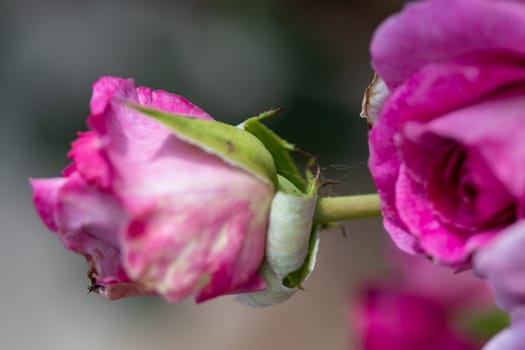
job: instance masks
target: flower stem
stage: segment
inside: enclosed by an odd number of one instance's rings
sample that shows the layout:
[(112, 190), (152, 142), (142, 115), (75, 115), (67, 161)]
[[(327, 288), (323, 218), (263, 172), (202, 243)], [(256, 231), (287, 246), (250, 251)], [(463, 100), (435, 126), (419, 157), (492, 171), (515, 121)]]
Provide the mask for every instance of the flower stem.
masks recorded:
[(322, 197), (318, 199), (315, 216), (317, 222), (323, 224), (347, 220), (377, 216), (381, 216), (380, 203), (379, 198), (377, 194), (367, 194), (363, 195), (348, 196), (336, 197)]

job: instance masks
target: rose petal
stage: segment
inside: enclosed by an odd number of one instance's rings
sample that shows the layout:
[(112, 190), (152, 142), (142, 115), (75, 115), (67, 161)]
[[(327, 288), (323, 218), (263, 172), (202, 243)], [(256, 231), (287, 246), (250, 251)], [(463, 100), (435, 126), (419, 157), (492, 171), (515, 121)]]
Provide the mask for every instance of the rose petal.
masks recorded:
[[(133, 79), (125, 79), (114, 77), (101, 77), (93, 86), (93, 94), (91, 104), (92, 115), (88, 118), (88, 124), (103, 137), (111, 141), (111, 146), (118, 151), (120, 157), (130, 157), (145, 160), (154, 155), (165, 140), (172, 132), (169, 128), (126, 105), (126, 101), (171, 112), (206, 119), (212, 119), (209, 115), (183, 97), (160, 90), (155, 91), (144, 87), (135, 88)], [(109, 159), (112, 163), (119, 160)]]
[[(160, 199), (161, 206), (154, 207), (142, 216), (137, 216), (127, 229), (124, 257), (126, 268), (134, 278), (151, 287), (171, 301), (179, 301), (198, 291), (197, 301), (202, 301), (223, 294), (235, 292), (239, 288), (246, 288), (246, 284), (257, 284), (253, 279), (262, 260), (266, 229), (265, 212), (261, 213), (254, 208), (254, 204), (243, 198), (235, 198), (236, 194), (228, 191), (225, 187), (222, 191), (195, 191), (190, 194)], [(265, 201), (265, 193), (253, 188), (249, 193), (260, 201)], [(206, 211), (202, 210), (201, 203), (216, 203)], [(220, 198), (229, 198), (221, 203)]]
[(102, 188), (106, 188), (110, 185), (111, 173), (110, 165), (102, 152), (103, 142), (95, 132), (89, 131), (87, 132), (79, 132), (76, 140), (72, 142), (72, 147), (68, 155), (74, 162), (63, 171), (63, 176), (67, 176), (76, 171), (82, 174), (83, 178), (89, 182), (97, 185)]
[(33, 201), (36, 209), (42, 220), (50, 230), (54, 231), (58, 230), (55, 217), (55, 213), (57, 209), (59, 198), (58, 196), (61, 189), (67, 181), (65, 178), (52, 178), (48, 179), (29, 179), (33, 192)]
[(426, 127), (428, 131), (445, 138), (450, 138), (468, 147), (475, 148), (508, 191), (517, 199), (525, 197), (525, 168), (516, 165), (525, 163), (525, 149), (523, 145), (523, 130), (525, 130), (525, 120), (524, 116), (525, 106), (525, 87), (509, 89), (486, 98), (476, 104), (456, 110), (440, 117)]
[(394, 89), (410, 76), (424, 66), (434, 62), (453, 61), (464, 53), (492, 50), (502, 50), (515, 51), (525, 56), (525, 25), (525, 8), (521, 1), (465, 0), (430, 0), (408, 3), (402, 12), (387, 19), (376, 32), (371, 44), (372, 64), (376, 71), (385, 81), (389, 88)]
[(525, 254), (523, 254), (525, 243), (525, 221), (521, 220), (508, 228), (503, 232), (488, 246), (477, 254), (474, 261), (476, 270), (483, 276), (487, 278), (495, 293), (498, 304), (508, 311), (512, 311), (514, 307), (525, 303)]
[(442, 148), (444, 143), (442, 137), (433, 137), (428, 133), (417, 132), (412, 123), (424, 123), (476, 101), (481, 97), (501, 87), (525, 80), (525, 70), (521, 65), (514, 66), (511, 58), (506, 57), (501, 61), (492, 62), (493, 57), (489, 60), (477, 54), (470, 63), (448, 63), (428, 65), (419, 72), (407, 80), (394, 94), (384, 108), (380, 122), (375, 127), (384, 128), (383, 123), (390, 124), (386, 127), (394, 127), (393, 123), (388, 120), (399, 120), (395, 126), (396, 137), (401, 149), (401, 157), (415, 180), (422, 182), (427, 178), (434, 154)]
[(473, 234), (466, 234), (450, 229), (441, 222), (435, 215), (431, 205), (425, 195), (424, 189), (410, 178), (404, 166), (401, 166), (399, 177), (396, 186), (396, 205), (399, 211), (400, 216), (412, 234), (419, 239), (419, 242), (423, 250), (440, 262), (450, 264), (456, 265), (460, 267), (466, 263), (469, 256), (474, 250), (488, 242), (499, 230), (495, 229), (482, 230)]
[(369, 165), (372, 175), (377, 187), (378, 193), (381, 199), (381, 208), (383, 216), (383, 224), (400, 249), (413, 254), (421, 251), (416, 238), (409, 232), (407, 228), (401, 220), (395, 205), (396, 200), (395, 187), (401, 164), (394, 141), (394, 136), (399, 123), (399, 118), (397, 113), (390, 111), (389, 115), (382, 118), (374, 126), (369, 134), (369, 146), (370, 150)]
[(92, 277), (96, 280), (97, 284), (104, 286), (111, 284), (130, 281), (123, 269), (120, 262), (120, 240), (127, 217), (116, 200), (111, 195), (102, 192), (95, 187), (86, 183), (78, 174), (72, 174), (67, 180), (66, 184), (61, 188), (58, 204), (55, 212), (56, 222), (59, 229), (58, 236), (66, 247), (85, 256), (93, 269)]

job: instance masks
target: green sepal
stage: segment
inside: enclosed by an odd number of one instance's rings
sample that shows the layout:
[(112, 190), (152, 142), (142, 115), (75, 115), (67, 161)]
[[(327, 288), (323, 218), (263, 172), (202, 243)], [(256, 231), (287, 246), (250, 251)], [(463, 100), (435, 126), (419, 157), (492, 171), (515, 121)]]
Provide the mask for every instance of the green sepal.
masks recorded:
[(273, 199), (270, 210), (268, 227), (266, 241), (266, 260), (271, 268), (278, 276), (283, 277), (299, 268), (303, 263), (308, 253), (309, 242), (311, 234), (313, 220), (316, 204), (317, 196), (315, 192), (304, 194), (297, 189), (290, 181), (278, 174), (279, 185), (278, 190)]
[[(319, 245), (319, 233), (320, 225), (316, 222), (315, 218), (312, 218), (312, 223), (309, 240), (308, 249), (303, 263), (299, 268), (285, 276), (282, 281), (283, 285), (289, 288), (294, 288), (303, 289), (302, 284), (314, 269)], [(318, 178), (313, 176), (310, 172), (307, 172), (307, 181), (308, 179), (306, 198), (316, 198), (319, 187), (318, 182)]]
[(261, 120), (273, 116), (282, 110), (279, 109), (274, 109), (260, 114), (260, 115), (248, 119), (238, 126), (259, 139), (265, 146), (272, 156), (274, 160), (276, 168), (278, 174), (286, 178), (291, 182), (302, 192), (306, 192), (307, 183), (301, 174), (291, 156), (291, 152), (297, 149), (294, 145), (289, 143), (280, 137), (271, 130), (261, 123)]
[(305, 194), (300, 190), (289, 180), (285, 177), (281, 175), (277, 174), (278, 180), (278, 191), (284, 192), (284, 193), (296, 196), (305, 196)]
[(265, 307), (284, 302), (296, 293), (298, 289), (296, 288), (288, 288), (282, 284), (282, 280), (270, 267), (266, 261), (264, 261), (259, 269), (259, 273), (266, 282), (266, 287), (263, 291), (244, 293), (238, 294), (236, 298), (239, 301), (250, 306), (259, 307)]
[(301, 285), (309, 276), (315, 266), (319, 243), (319, 239), (317, 231), (313, 231), (311, 238), (309, 252), (301, 268), (294, 272), (290, 278), (283, 279), (271, 269), (267, 261), (264, 261), (259, 270), (259, 272), (266, 282), (267, 288), (259, 292), (243, 293), (236, 295), (238, 300), (250, 306), (259, 307), (265, 307), (284, 302), (292, 296), (299, 290), (303, 289)]
[(312, 227), (309, 244), (308, 251), (306, 255), (305, 259), (302, 265), (296, 270), (290, 273), (283, 278), (282, 283), (286, 287), (291, 289), (296, 288), (303, 290), (302, 284), (314, 269), (319, 245), (319, 239), (318, 226), (314, 224)]
[(251, 173), (263, 181), (273, 185), (277, 189), (277, 174), (272, 154), (266, 149), (264, 144), (256, 137), (250, 133), (236, 127), (218, 121), (196, 118), (189, 116), (161, 111), (129, 103), (128, 105), (150, 117), (159, 121), (171, 128), (177, 136), (183, 140), (219, 157), (228, 163), (243, 169)]
[[(278, 174), (279, 183), (278, 191), (272, 203), (272, 207), (278, 215), (274, 218), (270, 213), (270, 226), (275, 225), (275, 231), (269, 228), (267, 236), (266, 255), (264, 260), (259, 269), (260, 274), (266, 282), (267, 288), (259, 292), (243, 293), (237, 296), (238, 300), (251, 306), (268, 306), (285, 301), (298, 291), (303, 289), (302, 284), (309, 276), (314, 269), (319, 245), (318, 224), (314, 222), (313, 215), (317, 197), (318, 183), (317, 179), (307, 172), (308, 184), (305, 193), (299, 191), (291, 181)], [(278, 206), (274, 206), (278, 200)], [(270, 251), (274, 250), (275, 255)]]

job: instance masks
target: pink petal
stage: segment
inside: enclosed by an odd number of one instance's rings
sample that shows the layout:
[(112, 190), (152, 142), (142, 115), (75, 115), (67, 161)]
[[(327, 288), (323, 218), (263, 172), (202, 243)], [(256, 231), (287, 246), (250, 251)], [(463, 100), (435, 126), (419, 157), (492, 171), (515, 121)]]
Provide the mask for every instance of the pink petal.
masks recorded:
[(68, 155), (73, 160), (73, 164), (64, 170), (63, 176), (67, 176), (74, 171), (78, 171), (82, 175), (84, 179), (91, 183), (95, 184), (102, 188), (106, 188), (110, 185), (111, 173), (111, 169), (109, 164), (102, 151), (104, 144), (103, 140), (95, 132), (89, 131), (87, 132), (79, 132), (76, 140), (72, 142), (72, 147)]
[(442, 138), (433, 138), (429, 135), (420, 133), (416, 134), (407, 123), (414, 121), (421, 123), (429, 121), (435, 118), (442, 118), (443, 114), (453, 111), (476, 101), (481, 97), (502, 86), (508, 85), (525, 80), (525, 69), (519, 66), (515, 67), (511, 65), (507, 66), (502, 62), (481, 62), (479, 56), (474, 62), (467, 64), (449, 64), (429, 65), (410, 78), (396, 92), (383, 112), (384, 120), (378, 123), (377, 127), (383, 127), (382, 123), (392, 124), (390, 120), (392, 114), (401, 119), (395, 130), (399, 133), (398, 140), (401, 146), (403, 160), (407, 165), (413, 177), (422, 181), (427, 177), (433, 157), (430, 157), (443, 146)]
[(401, 220), (395, 204), (396, 200), (395, 185), (398, 177), (401, 164), (394, 139), (399, 127), (399, 114), (397, 108), (386, 109), (388, 114), (383, 112), (383, 116), (379, 120), (373, 127), (369, 135), (369, 146), (370, 150), (369, 167), (381, 200), (381, 208), (383, 216), (383, 223), (386, 229), (398, 247), (408, 253), (414, 254), (421, 251), (416, 238), (408, 230), (406, 226)]
[(125, 105), (125, 101), (170, 112), (206, 119), (212, 119), (209, 115), (183, 97), (160, 90), (154, 90), (144, 87), (135, 88), (134, 80), (107, 76), (101, 78), (94, 83), (92, 97), (90, 106), (92, 114), (88, 120), (88, 124), (96, 131), (102, 134), (109, 134), (116, 137), (117, 141), (121, 138), (130, 138), (146, 147), (148, 142), (157, 142), (171, 132), (167, 127)]
[[(254, 187), (241, 191), (238, 187), (242, 183), (236, 183), (236, 191), (226, 187), (200, 190), (195, 188), (192, 192), (182, 193), (177, 196), (157, 198), (159, 205), (153, 207), (142, 215), (137, 216), (127, 229), (124, 259), (127, 270), (134, 278), (149, 286), (172, 301), (178, 301), (198, 292), (197, 300), (202, 301), (219, 295), (233, 292), (249, 283), (258, 288), (254, 283), (254, 277), (263, 257), (269, 203), (270, 197), (264, 188)], [(203, 212), (202, 203), (215, 203), (209, 205)], [(250, 193), (250, 197), (246, 198), (244, 193)]]
[(119, 244), (119, 231), (122, 232), (122, 226), (126, 220), (126, 214), (121, 209), (120, 205), (110, 193), (103, 192), (95, 186), (88, 184), (77, 172), (68, 178), (66, 183), (61, 189), (56, 215), (61, 237), (67, 241), (70, 237), (74, 239), (80, 234), (86, 234), (111, 246), (118, 248)]
[(512, 51), (525, 56), (525, 25), (525, 4), (521, 1), (465, 0), (430, 0), (411, 3), (407, 4), (402, 12), (386, 20), (375, 33), (371, 46), (372, 62), (375, 69), (384, 80), (389, 88), (393, 89), (400, 85), (405, 79), (426, 65), (437, 62), (452, 61), (467, 53), (479, 51)]
[[(162, 157), (162, 153), (166, 143), (170, 143), (174, 133), (161, 123), (127, 106), (126, 101), (156, 108), (160, 108), (170, 112), (180, 113), (200, 118), (211, 119), (207, 114), (182, 97), (162, 91), (156, 91), (143, 87), (135, 88), (133, 80), (128, 80), (112, 77), (103, 77), (94, 84), (94, 90), (91, 104), (93, 113), (89, 118), (89, 123), (102, 139), (108, 140), (105, 149), (105, 155), (116, 171), (116, 177), (130, 172), (137, 173), (137, 176), (150, 177), (155, 169), (149, 166), (150, 159)], [(143, 170), (149, 173), (144, 175), (140, 174)]]
[(56, 212), (59, 200), (59, 193), (61, 189), (67, 181), (65, 178), (52, 178), (48, 179), (29, 179), (33, 192), (33, 201), (36, 209), (42, 220), (50, 230), (57, 231), (58, 229), (56, 222), (55, 213)]
[(66, 247), (85, 256), (91, 267), (90, 277), (94, 279), (98, 285), (105, 287), (122, 282), (126, 283), (131, 282), (121, 266), (120, 257), (120, 240), (127, 217), (116, 200), (110, 194), (102, 192), (92, 185), (88, 184), (76, 173), (67, 178), (67, 182), (61, 189), (55, 214), (57, 227), (59, 227), (58, 236)]
[(516, 165), (525, 163), (525, 149), (524, 144), (525, 120), (524, 116), (525, 106), (525, 86), (508, 89), (487, 97), (479, 102), (468, 107), (457, 109), (441, 117), (425, 127), (426, 130), (442, 137), (451, 139), (476, 150), (484, 159), (491, 169), (508, 191), (514, 195), (516, 199), (525, 197), (525, 168)]
[(495, 291), (498, 304), (510, 312), (515, 308), (525, 305), (525, 255), (523, 254), (525, 245), (525, 221), (521, 220), (508, 228), (504, 231), (489, 245), (476, 254), (474, 263), (475, 267), (479, 274), (487, 278), (490, 284)]
[(471, 235), (467, 235), (463, 232), (458, 232), (450, 229), (441, 222), (435, 215), (422, 187), (413, 181), (407, 173), (406, 169), (402, 166), (396, 186), (396, 205), (399, 211), (400, 216), (409, 229), (412, 234), (417, 237), (423, 250), (440, 262), (457, 265), (459, 267), (467, 263), (469, 256), (474, 250), (483, 245), (500, 230), (486, 230)]

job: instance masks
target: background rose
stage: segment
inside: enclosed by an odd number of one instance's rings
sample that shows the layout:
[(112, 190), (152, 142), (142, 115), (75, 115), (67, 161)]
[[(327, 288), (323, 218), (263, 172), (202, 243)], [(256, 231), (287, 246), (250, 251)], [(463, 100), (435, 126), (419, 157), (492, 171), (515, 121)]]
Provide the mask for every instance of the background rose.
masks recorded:
[(428, 260), (406, 254), (390, 246), (386, 255), (389, 259), (389, 276), (380, 280), (363, 282), (356, 299), (351, 301), (356, 311), (350, 315), (353, 328), (360, 341), (356, 349), (369, 350), (408, 350), (435, 349), (474, 350), (480, 348), (484, 338), (469, 328), (469, 321), (465, 316), (474, 311), (492, 311), (493, 306), (491, 293), (485, 282), (468, 273), (456, 275), (451, 274), (449, 269), (442, 266), (437, 266)]
[(380, 26), (373, 39), (371, 49), (373, 66), (386, 85), (389, 95), (370, 133), (370, 168), (382, 200), (385, 226), (398, 246), (408, 252), (424, 252), (442, 262), (459, 266), (465, 264), (474, 250), (524, 214), (525, 178), (521, 164), (525, 163), (524, 143), (525, 119), (525, 1), (464, 0), (430, 0), (408, 4), (400, 14), (391, 17)]
[(113, 77), (102, 77), (94, 84), (88, 132), (80, 133), (69, 154), (74, 162), (64, 170), (62, 178), (32, 180), (35, 205), (42, 219), (51, 230), (56, 231), (66, 247), (84, 255), (90, 264), (88, 275), (93, 284), (92, 288), (110, 299), (139, 294), (159, 294), (171, 301), (179, 301), (194, 293), (198, 301), (233, 292), (259, 290), (265, 286), (264, 280), (258, 275), (257, 270), (263, 258), (269, 208), (274, 192), (272, 185), (204, 150), (179, 138), (167, 127), (128, 106), (128, 102), (198, 118), (213, 119), (207, 114), (182, 97), (160, 90), (156, 91), (143, 87), (135, 88), (133, 80)]

